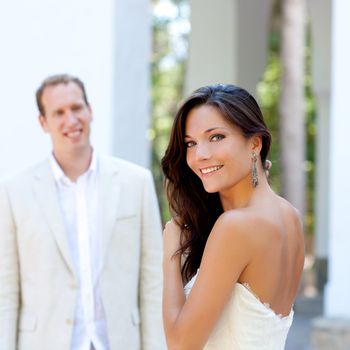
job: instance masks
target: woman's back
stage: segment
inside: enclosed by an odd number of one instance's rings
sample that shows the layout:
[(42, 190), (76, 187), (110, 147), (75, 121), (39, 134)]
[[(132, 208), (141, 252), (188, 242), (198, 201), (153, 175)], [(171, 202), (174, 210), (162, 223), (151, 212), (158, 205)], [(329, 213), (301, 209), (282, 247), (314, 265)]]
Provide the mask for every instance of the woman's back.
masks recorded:
[(251, 217), (247, 223), (251, 228), (252, 238), (255, 243), (251, 246), (256, 250), (250, 253), (254, 257), (239, 277), (238, 282), (249, 285), (251, 290), (264, 302), (269, 304), (273, 310), (279, 314), (288, 315), (298, 290), (299, 282), (303, 267), (304, 261), (304, 243), (301, 223), (297, 211), (286, 201), (273, 193), (264, 197), (263, 201), (253, 204), (251, 208), (247, 209), (252, 211)]
[[(254, 241), (251, 247), (256, 250), (248, 252), (253, 258), (241, 275), (233, 289), (232, 294), (204, 348), (206, 350), (227, 350), (231, 349), (258, 350), (279, 350), (283, 349), (289, 329), (292, 323), (294, 313), (292, 308), (292, 304), (296, 294), (299, 280), (303, 264), (303, 250), (299, 247), (303, 245), (300, 221), (294, 208), (280, 197), (272, 195), (276, 198), (271, 198), (263, 203), (245, 209), (249, 235), (251, 233)], [(185, 293), (187, 297), (197, 278), (197, 274), (185, 285)]]

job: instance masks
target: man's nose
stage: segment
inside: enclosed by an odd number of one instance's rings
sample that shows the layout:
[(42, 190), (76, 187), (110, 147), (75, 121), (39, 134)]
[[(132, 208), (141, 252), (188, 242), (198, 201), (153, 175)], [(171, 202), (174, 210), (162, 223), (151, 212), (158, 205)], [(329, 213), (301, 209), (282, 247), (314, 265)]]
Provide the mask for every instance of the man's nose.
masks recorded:
[(78, 121), (76, 116), (72, 111), (68, 111), (70, 112), (67, 112), (66, 119), (66, 123), (69, 125), (75, 125), (77, 122)]

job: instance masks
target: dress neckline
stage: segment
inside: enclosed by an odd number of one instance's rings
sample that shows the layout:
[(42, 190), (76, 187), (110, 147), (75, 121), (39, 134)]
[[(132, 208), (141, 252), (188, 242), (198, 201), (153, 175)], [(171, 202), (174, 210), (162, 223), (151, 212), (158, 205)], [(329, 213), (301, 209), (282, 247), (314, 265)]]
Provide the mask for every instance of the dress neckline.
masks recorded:
[(279, 318), (280, 320), (284, 320), (288, 319), (293, 316), (294, 313), (293, 308), (293, 304), (290, 311), (288, 315), (283, 315), (279, 313), (275, 312), (275, 311), (271, 306), (269, 303), (265, 302), (262, 301), (256, 293), (255, 293), (247, 282), (236, 282), (236, 285), (242, 287), (242, 290), (244, 290), (252, 297), (261, 305), (263, 306), (275, 316)]
[[(252, 298), (262, 306), (268, 311), (276, 317), (281, 320), (287, 320), (294, 316), (293, 304), (290, 311), (288, 315), (283, 315), (276, 312), (271, 307), (269, 303), (265, 302), (262, 301), (256, 293), (255, 293), (247, 282), (236, 282), (235, 285), (241, 287), (241, 290), (244, 290), (248, 296), (249, 295)], [(195, 281), (198, 274), (199, 269), (198, 269), (196, 274), (188, 281), (184, 287), (184, 291), (186, 295), (188, 295)]]

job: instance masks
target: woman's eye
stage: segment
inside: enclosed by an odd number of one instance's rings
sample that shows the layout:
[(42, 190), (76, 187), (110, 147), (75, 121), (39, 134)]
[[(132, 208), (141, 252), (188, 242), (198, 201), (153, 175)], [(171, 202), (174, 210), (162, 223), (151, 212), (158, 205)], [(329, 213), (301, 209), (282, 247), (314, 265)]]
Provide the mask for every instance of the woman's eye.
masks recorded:
[(210, 140), (213, 141), (218, 141), (223, 139), (224, 137), (225, 139), (225, 136), (221, 134), (216, 134), (212, 136)]
[(195, 144), (195, 142), (193, 141), (189, 141), (185, 143), (186, 148), (190, 148), (194, 146)]

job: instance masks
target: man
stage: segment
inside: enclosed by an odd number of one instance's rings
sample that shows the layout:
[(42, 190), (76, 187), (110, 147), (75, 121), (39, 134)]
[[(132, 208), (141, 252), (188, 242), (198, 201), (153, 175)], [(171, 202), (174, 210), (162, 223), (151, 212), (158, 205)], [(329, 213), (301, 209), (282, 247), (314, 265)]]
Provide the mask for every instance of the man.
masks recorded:
[(60, 75), (47, 78), (37, 91), (37, 102), (40, 113), (39, 120), (44, 131), (51, 136), (53, 150), (49, 159), (0, 184), (0, 350), (103, 350), (164, 349), (164, 342), (161, 319), (161, 227), (153, 181), (149, 171), (131, 163), (116, 158), (97, 156), (90, 144), (90, 126), (92, 119), (92, 111), (86, 95), (83, 83), (77, 78), (67, 75)]

